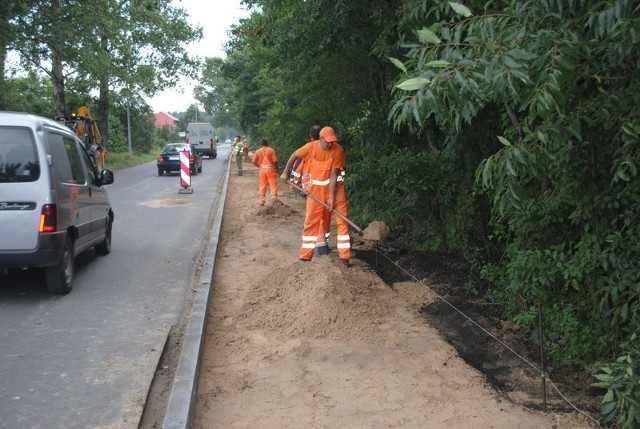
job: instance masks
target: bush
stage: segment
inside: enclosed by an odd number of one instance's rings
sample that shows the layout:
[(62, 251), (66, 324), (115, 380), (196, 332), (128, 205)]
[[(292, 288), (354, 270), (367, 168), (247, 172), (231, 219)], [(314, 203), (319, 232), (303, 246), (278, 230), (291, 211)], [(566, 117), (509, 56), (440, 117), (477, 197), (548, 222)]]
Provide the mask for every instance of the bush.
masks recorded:
[(601, 412), (606, 423), (617, 422), (621, 428), (630, 429), (640, 427), (640, 384), (637, 377), (640, 372), (640, 342), (635, 334), (631, 340), (625, 344), (623, 352), (616, 360), (602, 367), (602, 373), (595, 375), (599, 381), (594, 386), (608, 389), (604, 396), (601, 407)]

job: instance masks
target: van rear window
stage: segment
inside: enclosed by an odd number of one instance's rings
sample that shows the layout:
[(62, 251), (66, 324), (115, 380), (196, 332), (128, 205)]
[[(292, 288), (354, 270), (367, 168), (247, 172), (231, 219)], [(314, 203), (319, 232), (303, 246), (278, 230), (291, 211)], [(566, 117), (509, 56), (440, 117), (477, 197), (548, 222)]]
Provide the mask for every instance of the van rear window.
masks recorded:
[(0, 127), (0, 182), (32, 182), (37, 180), (40, 176), (40, 168), (33, 136), (29, 129), (22, 128)]

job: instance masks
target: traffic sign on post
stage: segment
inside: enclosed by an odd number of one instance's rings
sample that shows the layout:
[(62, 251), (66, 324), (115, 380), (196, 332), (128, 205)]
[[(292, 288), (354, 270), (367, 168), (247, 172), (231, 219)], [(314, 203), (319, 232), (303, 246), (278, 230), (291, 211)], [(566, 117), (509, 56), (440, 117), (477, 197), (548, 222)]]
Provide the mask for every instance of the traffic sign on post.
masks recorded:
[(193, 193), (193, 189), (191, 187), (191, 182), (190, 159), (190, 153), (188, 150), (180, 151), (180, 187), (179, 193)]

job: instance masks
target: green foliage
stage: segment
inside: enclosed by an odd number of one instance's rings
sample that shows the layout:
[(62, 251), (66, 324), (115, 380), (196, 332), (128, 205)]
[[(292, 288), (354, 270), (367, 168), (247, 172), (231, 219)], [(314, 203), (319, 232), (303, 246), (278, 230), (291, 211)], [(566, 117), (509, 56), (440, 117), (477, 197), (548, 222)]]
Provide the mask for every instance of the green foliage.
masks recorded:
[(640, 374), (640, 342), (634, 334), (627, 343), (623, 344), (620, 355), (613, 361), (603, 366), (600, 373), (595, 376), (598, 381), (594, 385), (608, 390), (602, 400), (601, 410), (605, 423), (618, 423), (619, 427), (625, 429), (637, 428), (640, 424), (640, 383), (638, 383), (638, 374)]
[(545, 312), (547, 348), (558, 362), (587, 365), (619, 349), (621, 343), (640, 328), (638, 248), (640, 185), (637, 174), (640, 114), (637, 107), (640, 100), (638, 64), (640, 23), (632, 1), (622, 0), (588, 5), (587, 1), (561, 1), (487, 3), (493, 9), (475, 13), (474, 8), (448, 2), (435, 2), (423, 15), (431, 18), (406, 42), (406, 57), (392, 57), (391, 64), (400, 72), (393, 90), (395, 100), (388, 116), (396, 130), (406, 129), (417, 137), (434, 124), (441, 130), (448, 148), (470, 148), (464, 132), (471, 127), (480, 138), (476, 145), (491, 138), (498, 144), (477, 164), (476, 179), (491, 200), (490, 236), (495, 252), (470, 251), (486, 279), (494, 283), (490, 292), (517, 321), (534, 330), (530, 309), (540, 304), (554, 310)]
[(27, 77), (8, 80), (5, 82), (6, 88), (4, 92), (5, 106), (5, 110), (22, 111), (46, 117), (54, 118), (54, 113), (52, 107), (52, 89), (50, 81), (46, 79), (38, 78), (34, 73), (30, 73)]
[(162, 141), (164, 144), (172, 142), (178, 142), (184, 140), (179, 137), (178, 133), (174, 127), (164, 126), (155, 130), (154, 139), (156, 141)]
[(109, 169), (116, 170), (144, 163), (155, 161), (158, 151), (153, 151), (148, 153), (135, 153), (129, 154), (128, 152), (124, 152), (120, 153), (110, 152), (109, 157), (107, 161), (107, 165)]
[(116, 118), (112, 117), (109, 123), (107, 146), (109, 152), (120, 153), (128, 152), (128, 144), (126, 128), (126, 123), (124, 124)]

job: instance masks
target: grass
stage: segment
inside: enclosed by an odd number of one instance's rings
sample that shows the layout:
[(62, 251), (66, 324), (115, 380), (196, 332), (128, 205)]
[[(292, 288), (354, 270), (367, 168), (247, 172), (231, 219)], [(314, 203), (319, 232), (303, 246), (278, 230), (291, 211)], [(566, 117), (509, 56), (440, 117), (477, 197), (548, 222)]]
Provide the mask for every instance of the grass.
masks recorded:
[(120, 153), (116, 153), (110, 152), (106, 161), (106, 167), (112, 170), (116, 170), (144, 163), (150, 162), (155, 160), (157, 156), (157, 152), (142, 153), (135, 153), (129, 154), (128, 152)]

